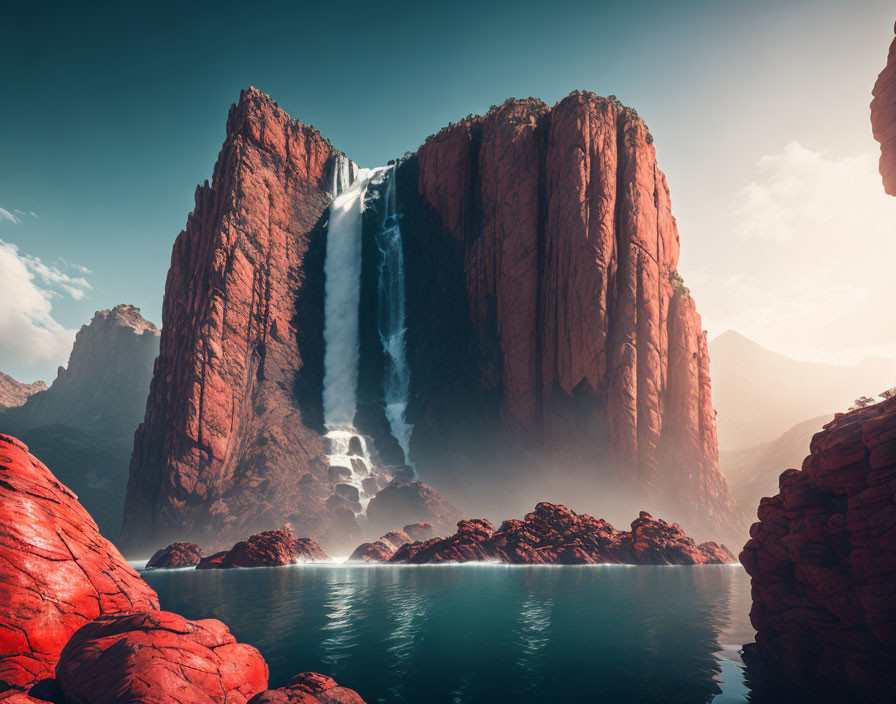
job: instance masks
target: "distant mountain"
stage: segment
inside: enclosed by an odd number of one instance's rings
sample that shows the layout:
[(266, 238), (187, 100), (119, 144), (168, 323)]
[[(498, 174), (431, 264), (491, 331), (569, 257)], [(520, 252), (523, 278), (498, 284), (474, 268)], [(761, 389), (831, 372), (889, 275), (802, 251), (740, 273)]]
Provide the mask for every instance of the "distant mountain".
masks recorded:
[(833, 413), (801, 422), (791, 428), (774, 440), (744, 449), (720, 452), (720, 465), (736, 501), (751, 522), (756, 521), (756, 510), (762, 497), (773, 496), (778, 493), (778, 479), (781, 473), (790, 468), (799, 469), (808, 453), (811, 438), (833, 419)]
[(796, 360), (768, 350), (735, 331), (729, 331), (710, 341), (711, 373), (714, 405), (717, 411), (719, 445), (722, 452), (748, 448), (774, 440), (785, 430), (812, 418), (847, 410), (858, 396), (875, 394), (896, 384), (896, 360), (872, 358), (851, 366), (841, 366)]
[(23, 405), (29, 397), (48, 388), (44, 381), (39, 381), (31, 383), (26, 383), (20, 382), (8, 375), (0, 372), (0, 407), (7, 408), (17, 407)]
[(58, 478), (75, 492), (107, 538), (117, 540), (120, 529), (134, 431), (143, 418), (154, 361), (159, 351), (159, 330), (141, 316), (138, 307), (120, 305), (110, 310), (100, 311), (77, 334), (67, 367), (60, 367), (56, 379), (49, 388), (33, 394), (19, 407), (0, 410), (0, 433), (11, 434), (23, 440), (35, 456), (53, 469)]

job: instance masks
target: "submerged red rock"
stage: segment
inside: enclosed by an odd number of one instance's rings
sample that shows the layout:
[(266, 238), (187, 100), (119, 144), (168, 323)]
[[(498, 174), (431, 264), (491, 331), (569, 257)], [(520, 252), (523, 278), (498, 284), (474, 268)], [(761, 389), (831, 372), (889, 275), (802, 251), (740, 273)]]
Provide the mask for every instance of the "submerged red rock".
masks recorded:
[(76, 632), (63, 651), (56, 669), (56, 677), (68, 704), (114, 704), (122, 701), (144, 704), (208, 704), (215, 702), (242, 704), (267, 687), (269, 668), (256, 648), (238, 642), (222, 622), (212, 619), (191, 621), (170, 612), (152, 612), (111, 614), (99, 617)]
[(84, 624), (103, 614), (133, 609), (158, 610), (158, 597), (113, 546), (100, 535), (96, 525), (71, 492), (15, 438), (0, 434), (0, 605), (0, 690), (7, 688), (27, 689), (38, 681), (51, 677), (60, 654), (72, 634)]
[(348, 688), (340, 686), (331, 678), (317, 673), (307, 672), (295, 676), (287, 685), (281, 688), (260, 693), (250, 700), (250, 704), (366, 704), (357, 692)]

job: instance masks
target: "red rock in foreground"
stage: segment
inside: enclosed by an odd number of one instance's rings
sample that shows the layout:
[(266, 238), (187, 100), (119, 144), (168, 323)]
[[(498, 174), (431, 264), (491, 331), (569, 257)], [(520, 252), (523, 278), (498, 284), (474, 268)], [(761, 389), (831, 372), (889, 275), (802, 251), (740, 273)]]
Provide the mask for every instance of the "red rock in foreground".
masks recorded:
[(56, 677), (68, 704), (114, 704), (120, 702), (148, 704), (204, 704), (215, 702), (242, 704), (267, 687), (269, 668), (256, 648), (238, 642), (222, 622), (212, 619), (191, 621), (170, 612), (150, 612), (103, 615), (78, 630), (66, 646), (56, 668)]
[(881, 144), (880, 171), (886, 192), (891, 195), (896, 195), (896, 38), (890, 45), (886, 66), (879, 75), (872, 91), (873, 99), (870, 106), (872, 127), (874, 138)]
[(27, 689), (38, 681), (51, 677), (61, 651), (76, 630), (101, 614), (133, 609), (158, 610), (158, 597), (113, 546), (100, 535), (95, 523), (79, 503), (76, 496), (60, 483), (44, 465), (28, 453), (26, 446), (11, 436), (0, 435), (0, 606), (0, 688)]
[(542, 502), (522, 520), (506, 520), (497, 531), (485, 518), (459, 521), (457, 531), (452, 537), (405, 544), (390, 558), (390, 562), (427, 563), (481, 561), (495, 560), (513, 564), (579, 564), (600, 563), (647, 564), (715, 564), (734, 562), (735, 558), (724, 546), (713, 543), (698, 544), (686, 535), (677, 524), (670, 524), (643, 512), (632, 524), (632, 532), (619, 532), (608, 522), (583, 514), (577, 514), (565, 506)]
[(317, 673), (307, 672), (296, 676), (284, 687), (274, 690), (268, 690), (257, 695), (250, 700), (250, 704), (365, 704), (363, 699), (353, 690), (338, 685), (332, 678)]
[(145, 569), (184, 568), (198, 566), (203, 556), (202, 548), (195, 543), (183, 542), (176, 542), (156, 552), (146, 564)]
[(758, 511), (759, 522), (754, 524), (739, 560), (752, 578), (753, 605), (750, 616), (757, 633), (753, 656), (768, 658), (782, 666), (789, 677), (818, 686), (860, 694), (873, 701), (893, 701), (896, 696), (896, 470), (896, 398), (838, 416), (813, 438), (801, 470), (789, 469), (780, 476), (778, 496), (762, 499)]

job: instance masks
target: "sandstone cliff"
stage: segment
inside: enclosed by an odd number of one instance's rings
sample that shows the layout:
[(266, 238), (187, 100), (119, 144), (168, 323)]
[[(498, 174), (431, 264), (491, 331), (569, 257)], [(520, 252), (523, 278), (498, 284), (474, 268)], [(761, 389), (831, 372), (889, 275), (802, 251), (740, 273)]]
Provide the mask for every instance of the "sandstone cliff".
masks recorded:
[(251, 87), (230, 110), (226, 136), (211, 182), (197, 188), (194, 209), (175, 243), (165, 289), (161, 348), (146, 407), (146, 415), (135, 436), (123, 537), (130, 548), (152, 548), (183, 537), (214, 545), (249, 533), (291, 521), (299, 533), (320, 535), (332, 521), (321, 484), (328, 472), (321, 437), (320, 392), (312, 390), (322, 374), (323, 281), (321, 276), (323, 252), (322, 220), (329, 203), (325, 182), (334, 150), (316, 130), (293, 120), (268, 97)]
[[(472, 443), (460, 440), (484, 427), (496, 437), (506, 436), (505, 447), (535, 448), (541, 473), (576, 476), (577, 488), (626, 491), (705, 536), (730, 535), (734, 507), (718, 465), (715, 412), (712, 407), (707, 343), (694, 303), (677, 272), (679, 239), (665, 178), (657, 166), (651, 134), (636, 113), (613, 100), (578, 91), (551, 108), (534, 99), (508, 101), (481, 117), (470, 117), (430, 138), (417, 152), (419, 193), (442, 225), (421, 247), (442, 252), (410, 282), (409, 354), (422, 372), (425, 358), (449, 347), (466, 362), (433, 365), (443, 377), (417, 383), (412, 409), (421, 469), (445, 451), (442, 434), (457, 421), (448, 417), (459, 402), (471, 407), (471, 427), (452, 440), (469, 454)], [(458, 325), (445, 318), (444, 300), (461, 294), (467, 318)], [(457, 401), (464, 377), (473, 375), (477, 387)], [(503, 450), (482, 461), (493, 472), (507, 455)], [(454, 259), (457, 282), (445, 273)], [(459, 333), (463, 340), (436, 342)], [(509, 474), (518, 478), (519, 457)], [(482, 408), (494, 408), (491, 417), (483, 417)]]
[(879, 75), (872, 91), (873, 99), (871, 103), (871, 120), (874, 137), (881, 145), (880, 170), (886, 192), (891, 195), (896, 195), (896, 38), (890, 45), (886, 66)]

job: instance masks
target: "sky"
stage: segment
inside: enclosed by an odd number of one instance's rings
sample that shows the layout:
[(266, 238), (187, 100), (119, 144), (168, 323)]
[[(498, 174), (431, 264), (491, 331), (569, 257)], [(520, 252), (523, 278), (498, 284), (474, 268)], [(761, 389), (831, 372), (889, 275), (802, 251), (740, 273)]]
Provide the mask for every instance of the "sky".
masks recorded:
[(615, 95), (645, 118), (654, 136), (660, 166), (667, 175), (682, 242), (681, 269), (711, 337), (733, 328), (770, 349), (802, 359), (849, 363), (870, 355), (896, 356), (896, 316), (891, 283), (896, 251), (896, 199), (883, 195), (868, 115), (871, 88), (885, 61), (896, 15), (890, 0), (698, 0), (621, 2), (427, 2), (268, 3), (18, 3), (3, 10), (0, 75), (4, 92), (0, 133), (0, 369), (24, 381), (55, 378), (55, 367), (66, 362), (75, 331), (101, 309), (131, 302), (158, 325), (171, 247), (191, 208), (196, 185), (209, 178), (223, 139), (228, 107), (249, 84), (269, 93), (294, 117), (311, 124), (362, 166), (376, 166), (417, 147), (441, 126), (512, 97), (537, 96), (551, 105), (576, 88)]

